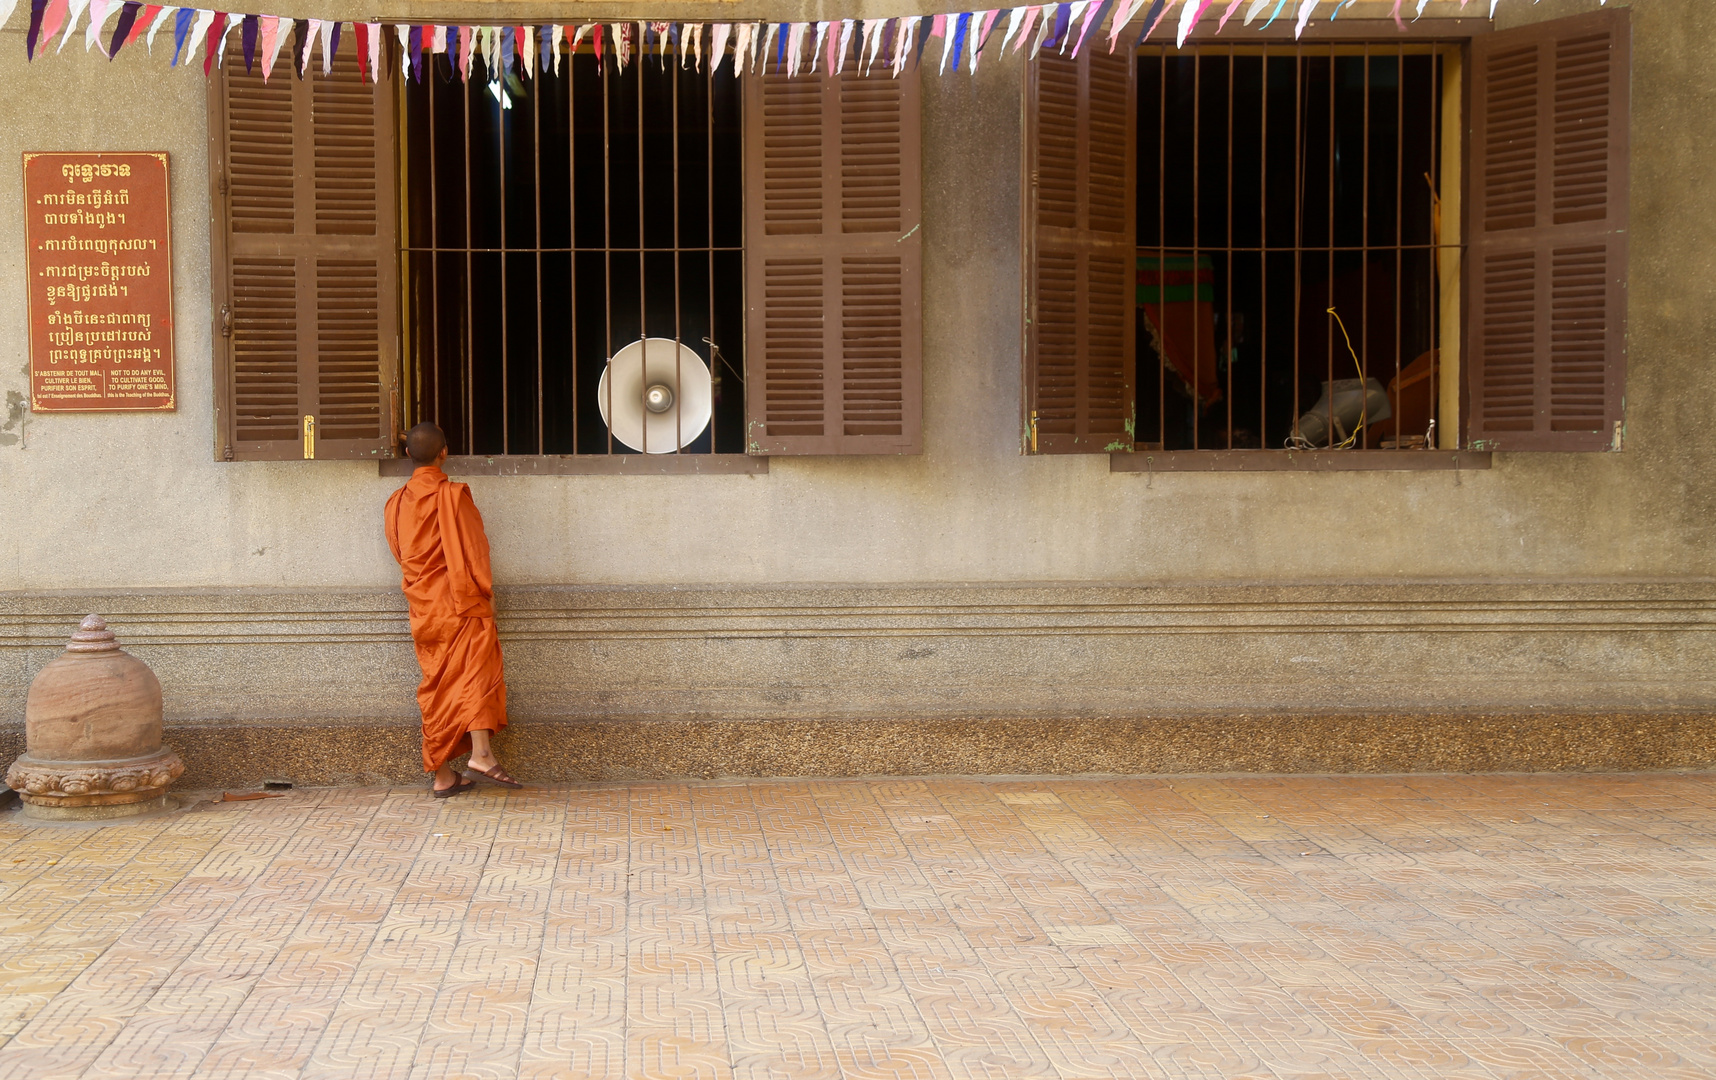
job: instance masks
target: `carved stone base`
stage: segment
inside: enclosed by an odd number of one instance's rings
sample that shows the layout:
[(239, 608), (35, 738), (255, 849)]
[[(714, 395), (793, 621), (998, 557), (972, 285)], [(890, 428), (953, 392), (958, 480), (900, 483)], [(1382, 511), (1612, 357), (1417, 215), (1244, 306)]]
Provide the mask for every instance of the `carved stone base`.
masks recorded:
[(173, 797), (157, 791), (150, 793), (145, 801), (121, 805), (81, 805), (73, 806), (26, 804), (22, 807), (23, 816), (40, 821), (99, 821), (131, 818), (175, 809), (180, 803)]
[(60, 816), (35, 813), (36, 809), (104, 809), (109, 812), (96, 815), (81, 814), (76, 816), (123, 816), (146, 813), (161, 808), (165, 788), (185, 772), (180, 758), (169, 748), (145, 757), (104, 761), (46, 761), (25, 754), (11, 766), (5, 782), (20, 794), (27, 816)]

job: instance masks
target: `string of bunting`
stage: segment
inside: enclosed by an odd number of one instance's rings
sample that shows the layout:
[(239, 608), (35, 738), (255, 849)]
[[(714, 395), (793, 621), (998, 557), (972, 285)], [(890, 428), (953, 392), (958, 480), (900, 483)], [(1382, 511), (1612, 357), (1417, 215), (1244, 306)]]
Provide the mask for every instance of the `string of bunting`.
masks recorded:
[[(1356, 0), (1090, 0), (896, 18), (784, 23), (635, 22), (492, 26), (323, 21), (143, 3), (138, 0), (31, 0), (26, 49), (29, 60), (46, 53), (57, 33), (61, 53), (85, 17), (84, 44), (111, 59), (141, 39), (151, 56), (158, 34), (171, 35), (170, 67), (193, 66), (200, 48), (204, 76), (223, 62), (231, 35), (237, 31), (247, 72), (259, 66), (266, 81), (289, 44), (292, 67), (300, 77), (310, 71), (318, 45), (323, 74), (329, 73), (349, 25), (361, 74), (372, 82), (381, 76), (384, 37), (390, 27), (400, 44), (399, 61), (406, 77), (421, 80), (425, 56), (443, 54), (466, 82), (478, 57), (491, 81), (500, 72), (559, 74), (563, 42), (571, 53), (587, 41), (602, 69), (610, 56), (618, 70), (653, 49), (663, 61), (671, 44), (683, 66), (695, 63), (700, 71), (705, 54), (717, 70), (730, 54), (736, 75), (773, 69), (788, 73), (843, 72), (850, 54), (867, 75), (879, 67), (897, 77), (908, 63), (921, 67), (930, 40), (941, 41), (938, 70), (975, 73), (986, 47), (1000, 30), (999, 52), (1028, 50), (1033, 57), (1045, 49), (1074, 56), (1105, 38), (1112, 53), (1136, 20), (1138, 45), (1168, 24), (1180, 47), (1206, 16), (1217, 17), (1217, 33), (1238, 15), (1245, 26), (1269, 26), (1285, 15), (1295, 20), (1295, 37), (1302, 33), (1320, 7), (1332, 19)], [(1414, 17), (1422, 15), (1430, 0), (1393, 0), (1392, 17), (1404, 29), (1404, 5), (1415, 4)], [(0, 0), (0, 26), (10, 19), (20, 0)], [(1478, 0), (1492, 18), (1500, 0)]]

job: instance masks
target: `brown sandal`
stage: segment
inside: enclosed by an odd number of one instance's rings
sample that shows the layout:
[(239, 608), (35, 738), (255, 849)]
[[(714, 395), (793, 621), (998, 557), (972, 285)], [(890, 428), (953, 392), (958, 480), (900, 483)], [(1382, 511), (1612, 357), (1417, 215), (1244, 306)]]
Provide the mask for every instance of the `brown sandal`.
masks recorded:
[(467, 791), (476, 786), (476, 781), (468, 779), (461, 778), (456, 780), (455, 784), (443, 789), (436, 789), (432, 787), (432, 794), (434, 798), (441, 799), (451, 798)]
[(486, 770), (473, 765), (467, 765), (470, 774), (481, 777), (500, 786), (517, 789), (526, 786), (512, 778), (498, 763), (492, 770)]

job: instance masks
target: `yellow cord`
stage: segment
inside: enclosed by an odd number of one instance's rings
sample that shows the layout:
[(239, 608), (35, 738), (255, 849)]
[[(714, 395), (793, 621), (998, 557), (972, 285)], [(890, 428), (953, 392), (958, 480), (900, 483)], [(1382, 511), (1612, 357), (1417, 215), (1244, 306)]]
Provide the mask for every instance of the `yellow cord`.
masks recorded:
[(1368, 384), (1363, 384), (1364, 375), (1361, 363), (1354, 349), (1347, 330), (1335, 307), (1332, 306), (1325, 311), (1334, 318), (1341, 330), (1351, 357), (1360, 376), (1363, 406), (1359, 420), (1353, 431), (1341, 444), (1332, 447), (1332, 449), (1346, 449), (1352, 447), (1359, 433), (1368, 423)]

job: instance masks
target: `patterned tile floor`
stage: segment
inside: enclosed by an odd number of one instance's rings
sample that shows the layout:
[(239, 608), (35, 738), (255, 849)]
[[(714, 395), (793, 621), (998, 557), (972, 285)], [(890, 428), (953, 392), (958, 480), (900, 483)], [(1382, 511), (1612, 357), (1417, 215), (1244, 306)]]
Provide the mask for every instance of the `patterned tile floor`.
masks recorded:
[(588, 785), (430, 800), (422, 790), (314, 789), (267, 801), (205, 804), (153, 820), (110, 827), (29, 827), (13, 812), (0, 817), (0, 1078), (137, 1077), (1140, 1078), (1144, 1077), (1705, 1078), (1716, 1076), (1716, 776), (1641, 776), (862, 781)]

